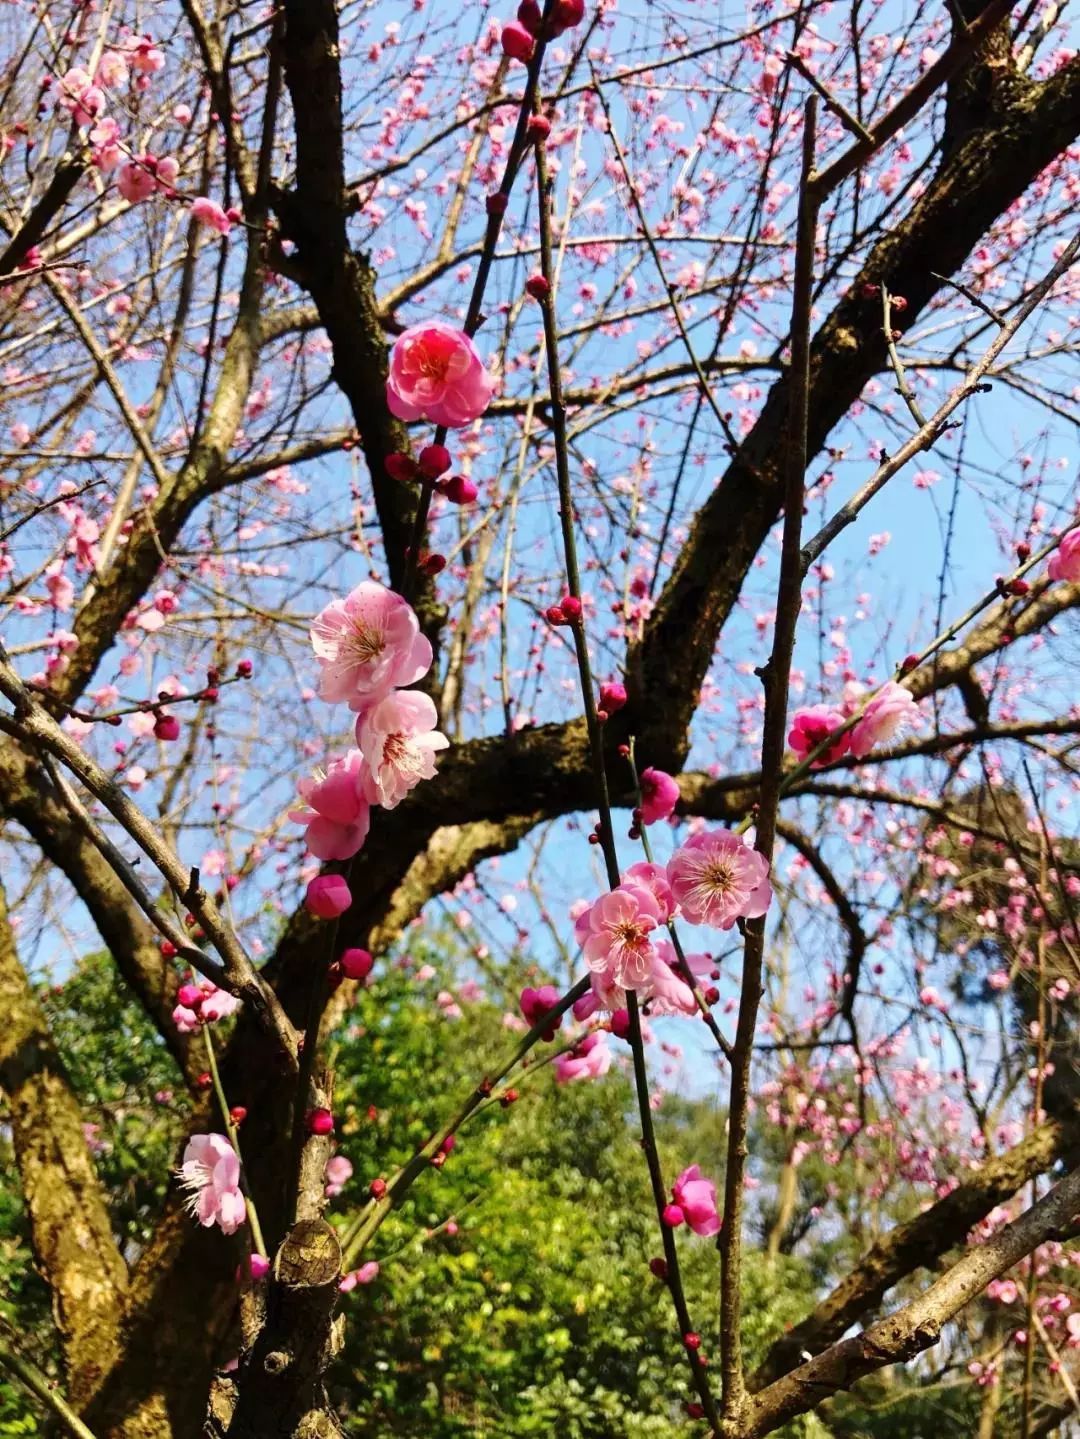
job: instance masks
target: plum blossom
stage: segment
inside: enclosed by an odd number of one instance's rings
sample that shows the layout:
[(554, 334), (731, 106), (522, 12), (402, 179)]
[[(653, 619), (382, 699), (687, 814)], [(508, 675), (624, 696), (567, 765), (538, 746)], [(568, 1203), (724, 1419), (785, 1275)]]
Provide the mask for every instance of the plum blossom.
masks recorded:
[(874, 696), (866, 706), (860, 718), (850, 732), (850, 751), (858, 760), (866, 757), (875, 746), (890, 740), (903, 730), (917, 726), (921, 718), (918, 706), (909, 689), (890, 680)]
[(378, 1261), (367, 1261), (357, 1269), (347, 1274), (340, 1280), (338, 1287), (340, 1293), (350, 1293), (355, 1287), (370, 1284), (378, 1276), (380, 1268)]
[(699, 1166), (693, 1164), (681, 1174), (672, 1187), (673, 1203), (668, 1209), (677, 1208), (682, 1218), (695, 1233), (704, 1237), (710, 1237), (719, 1232), (722, 1223), (717, 1207), (716, 1187), (712, 1181), (702, 1176)]
[(621, 876), (621, 882), (623, 886), (640, 888), (648, 891), (657, 902), (661, 922), (665, 923), (675, 915), (676, 905), (666, 870), (663, 866), (651, 862), (641, 861), (629, 867)]
[[(653, 1017), (682, 1015), (695, 1018), (698, 1011), (697, 1001), (693, 990), (680, 973), (677, 956), (673, 945), (667, 941), (658, 941), (655, 946), (656, 952), (652, 974), (648, 987), (649, 1012)], [(694, 979), (706, 978), (713, 968), (712, 957), (707, 954), (688, 954), (684, 957)]]
[(332, 1198), (340, 1194), (345, 1185), (352, 1176), (353, 1172), (353, 1165), (346, 1156), (338, 1154), (331, 1157), (327, 1162), (325, 1168), (325, 1194), (327, 1198)]
[[(519, 1002), (522, 1014), (530, 1027), (535, 1026), (559, 1001), (561, 997), (559, 990), (551, 984), (537, 988), (527, 987), (522, 990)], [(544, 1032), (542, 1036), (546, 1041), (551, 1041), (561, 1024), (561, 1016), (556, 1018)]]
[[(788, 743), (800, 762), (845, 723), (845, 716), (840, 710), (826, 704), (818, 704), (796, 710), (788, 737)], [(845, 732), (824, 750), (813, 763), (812, 767), (816, 768), (840, 760), (850, 747), (850, 732)]]
[(125, 163), (120, 169), (117, 178), (117, 185), (123, 198), (133, 204), (146, 200), (159, 191), (170, 193), (179, 173), (179, 163), (172, 157), (157, 158), (149, 154), (142, 154)]
[(224, 236), (230, 233), (232, 221), (228, 213), (216, 202), (205, 196), (198, 196), (191, 202), (190, 213), (192, 219), (213, 229)]
[(391, 355), (386, 400), (392, 413), (403, 421), (423, 419), (447, 428), (464, 428), (485, 413), (494, 391), (494, 382), (469, 337), (463, 332), (441, 321), (429, 321), (409, 327), (396, 339)]
[(227, 992), (219, 989), (212, 981), (204, 978), (197, 982), (191, 981), (181, 985), (177, 993), (177, 1003), (171, 1014), (179, 1033), (193, 1033), (205, 1023), (211, 1023), (232, 1016), (240, 1007), (241, 1001)]
[(585, 960), (593, 972), (603, 975), (608, 984), (614, 983), (622, 987), (635, 989), (645, 984), (651, 975), (655, 954), (649, 935), (661, 920), (661, 907), (651, 892), (639, 886), (620, 886), (597, 900), (588, 911), (588, 929), (584, 939)]
[(362, 582), (346, 598), (333, 601), (315, 618), (309, 635), (320, 669), (320, 697), (331, 702), (347, 701), (355, 712), (370, 707), (396, 687), (410, 685), (427, 673), (432, 661), (431, 643), (421, 634), (415, 613), (405, 600), (377, 582)]
[(313, 914), (322, 919), (336, 919), (348, 909), (352, 901), (351, 891), (343, 876), (331, 874), (317, 876), (308, 884), (305, 896), (305, 907)]
[(584, 1037), (571, 1053), (558, 1055), (553, 1063), (556, 1081), (561, 1084), (584, 1079), (597, 1079), (607, 1073), (612, 1063), (612, 1055), (603, 1033), (594, 1031)]
[(641, 772), (639, 783), (641, 794), (641, 819), (643, 824), (650, 825), (671, 815), (679, 798), (678, 786), (672, 776), (663, 771), (650, 767)]
[(186, 1146), (177, 1176), (188, 1195), (186, 1202), (190, 1213), (206, 1228), (217, 1223), (225, 1234), (233, 1234), (246, 1220), (246, 1210), (244, 1198), (240, 1188), (240, 1160), (225, 1135), (210, 1133), (193, 1135)]
[(765, 914), (772, 897), (768, 861), (748, 846), (741, 837), (726, 829), (699, 832), (690, 837), (669, 860), (667, 870), (673, 893), (685, 916), (691, 923), (706, 923), (722, 929), (730, 929), (738, 918), (756, 918)]
[(370, 821), (369, 802), (364, 791), (368, 771), (363, 754), (358, 749), (350, 749), (344, 757), (331, 761), (325, 773), (300, 780), (298, 790), (304, 807), (289, 811), (289, 819), (307, 827), (306, 838), (309, 851), (322, 861), (349, 859), (358, 852), (367, 837)]
[(76, 125), (85, 126), (92, 124), (104, 110), (106, 103), (105, 94), (91, 79), (86, 71), (75, 66), (59, 79), (59, 87), (57, 95), (57, 104), (70, 112)]
[(360, 716), (356, 726), (357, 740), (367, 762), (363, 782), (367, 799), (388, 809), (394, 809), (421, 780), (432, 778), (436, 773), (435, 753), (448, 747), (450, 741), (437, 729), (438, 719), (434, 703), (428, 695), (416, 690), (406, 690), (387, 695)]
[(1048, 578), (1052, 581), (1067, 581), (1073, 583), (1080, 581), (1080, 528), (1071, 530), (1063, 536), (1056, 550), (1050, 558), (1047, 569)]

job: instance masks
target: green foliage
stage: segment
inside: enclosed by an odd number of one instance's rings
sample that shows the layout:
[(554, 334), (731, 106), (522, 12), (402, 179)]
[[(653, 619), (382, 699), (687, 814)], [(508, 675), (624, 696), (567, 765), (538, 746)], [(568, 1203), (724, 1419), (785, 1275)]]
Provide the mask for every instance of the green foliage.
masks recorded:
[[(348, 1296), (346, 1344), (331, 1383), (353, 1434), (431, 1435), (433, 1439), (491, 1433), (513, 1438), (554, 1433), (585, 1439), (614, 1435), (677, 1438), (700, 1430), (684, 1418), (682, 1404), (691, 1396), (669, 1294), (647, 1267), (660, 1249), (630, 1083), (617, 1069), (600, 1081), (558, 1086), (543, 1056), (557, 1051), (556, 1040), (516, 1085), (522, 1097), (508, 1109), (493, 1101), (466, 1126), (445, 1168), (422, 1179), (364, 1256), (382, 1264), (377, 1282)], [(457, 1075), (460, 1098), (508, 1047), (500, 1009), (491, 1004), (470, 1005), (458, 1022), (434, 1017), (438, 976), (425, 988), (392, 971), (360, 997), (335, 1059), (338, 1088), (346, 1106), (341, 1147), (354, 1163), (356, 1197), (373, 1177), (389, 1174), (431, 1131), (457, 1097), (446, 1089), (445, 1075)], [(783, 1257), (770, 1272), (762, 1260), (749, 1263), (746, 1335), (751, 1361), (810, 1301), (802, 1263)], [(655, 1116), (667, 1182), (694, 1160), (719, 1179), (720, 1131), (712, 1105), (671, 1100)], [(717, 1260), (714, 1244), (682, 1230), (679, 1240), (688, 1298), (707, 1352), (715, 1354)], [(459, 1231), (449, 1236), (443, 1226), (453, 1216)]]

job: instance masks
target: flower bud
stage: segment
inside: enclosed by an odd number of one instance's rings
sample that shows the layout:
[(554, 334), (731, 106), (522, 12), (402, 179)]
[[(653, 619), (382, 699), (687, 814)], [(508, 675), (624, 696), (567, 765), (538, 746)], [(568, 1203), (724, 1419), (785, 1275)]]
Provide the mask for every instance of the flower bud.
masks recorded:
[(547, 279), (541, 274), (537, 273), (529, 277), (525, 285), (526, 292), (533, 298), (539, 301), (547, 298), (550, 293), (550, 285)]
[(306, 1114), (306, 1126), (311, 1135), (326, 1136), (334, 1131), (334, 1120), (331, 1111), (323, 1107), (315, 1107)]
[(625, 687), (621, 682), (615, 681), (601, 684), (600, 689), (600, 704), (609, 715), (623, 708), (627, 702), (627, 693)]
[(349, 948), (342, 952), (339, 960), (340, 968), (344, 975), (351, 979), (358, 980), (364, 979), (372, 971), (374, 959), (368, 950), (360, 948)]
[(348, 884), (341, 875), (319, 875), (308, 884), (305, 899), (305, 904), (310, 913), (324, 919), (335, 919), (345, 912), (351, 904), (352, 898)]
[(534, 37), (520, 21), (514, 20), (504, 25), (501, 35), (502, 51), (510, 58), (526, 64), (532, 57), (535, 46)]
[(395, 452), (387, 456), (385, 463), (385, 471), (390, 478), (400, 482), (413, 482), (417, 476), (417, 464), (407, 455)]
[(159, 714), (154, 722), (153, 733), (157, 739), (163, 741), (173, 741), (179, 738), (180, 732), (180, 723), (175, 716), (168, 714)]
[(463, 505), (471, 504), (476, 500), (478, 493), (478, 488), (472, 481), (463, 476), (454, 476), (442, 486), (442, 493), (453, 503)]
[(684, 1214), (682, 1208), (677, 1204), (673, 1203), (669, 1203), (664, 1209), (662, 1213), (663, 1222), (670, 1228), (676, 1228), (680, 1226), (684, 1223)]
[(452, 461), (449, 452), (445, 446), (432, 444), (423, 448), (419, 454), (417, 462), (420, 471), (427, 478), (433, 480), (438, 478), (450, 469)]

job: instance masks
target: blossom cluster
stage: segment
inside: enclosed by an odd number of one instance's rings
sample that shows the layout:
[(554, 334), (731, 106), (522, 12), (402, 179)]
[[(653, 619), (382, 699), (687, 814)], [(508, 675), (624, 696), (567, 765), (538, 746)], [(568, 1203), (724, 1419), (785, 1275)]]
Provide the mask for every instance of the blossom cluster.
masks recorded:
[[(706, 924), (729, 931), (738, 919), (762, 917), (766, 912), (772, 896), (767, 859), (748, 846), (742, 837), (724, 828), (692, 834), (672, 855), (666, 866), (641, 861), (625, 871), (617, 888), (579, 909), (574, 920), (575, 935), (591, 973), (591, 992), (574, 1009), (580, 1019), (600, 1008), (619, 1010), (624, 1006), (626, 991), (632, 990), (658, 1014), (695, 1014), (695, 995), (680, 973), (674, 949), (667, 941), (655, 941), (653, 931), (680, 916), (693, 925)], [(700, 977), (712, 968), (708, 955), (686, 957), (691, 973)]]
[[(368, 581), (326, 606), (314, 620), (309, 636), (321, 671), (319, 693), (324, 700), (347, 704), (357, 717), (355, 723), (356, 746), (313, 777), (299, 782), (300, 806), (290, 812), (290, 818), (305, 826), (308, 851), (323, 861), (347, 860), (357, 853), (367, 838), (372, 804), (393, 810), (420, 781), (436, 774), (436, 754), (450, 743), (439, 730), (435, 703), (422, 691), (406, 688), (426, 676), (433, 659), (432, 646), (420, 630), (416, 614), (406, 600), (377, 582)], [(343, 912), (352, 900), (344, 878), (329, 874), (313, 880), (308, 889), (307, 906), (320, 917), (332, 918)]]
[(833, 763), (849, 755), (862, 760), (876, 747), (919, 723), (920, 717), (918, 705), (910, 690), (898, 683), (889, 681), (864, 705), (860, 697), (848, 697), (842, 705), (818, 704), (798, 709), (793, 716), (788, 742), (799, 760), (803, 761), (834, 735), (833, 739), (811, 763), (814, 768)]

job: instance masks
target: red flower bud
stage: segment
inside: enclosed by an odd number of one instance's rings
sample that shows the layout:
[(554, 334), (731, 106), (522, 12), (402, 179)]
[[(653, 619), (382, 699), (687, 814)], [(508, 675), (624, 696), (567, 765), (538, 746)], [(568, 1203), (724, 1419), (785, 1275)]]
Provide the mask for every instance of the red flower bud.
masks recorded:
[(471, 504), (476, 500), (478, 493), (478, 488), (472, 481), (463, 476), (454, 476), (442, 486), (442, 493), (453, 503), (463, 505)]
[(581, 617), (583, 607), (582, 602), (578, 597), (571, 595), (566, 595), (560, 603), (560, 607), (567, 621), (572, 623)]
[(551, 625), (560, 625), (564, 623), (566, 618), (562, 609), (558, 606), (552, 606), (544, 611), (544, 617)]
[(322, 1136), (332, 1133), (334, 1129), (334, 1120), (331, 1111), (323, 1107), (317, 1107), (310, 1110), (306, 1116), (306, 1126), (310, 1134)]
[(660, 1256), (652, 1258), (649, 1262), (649, 1267), (652, 1274), (658, 1279), (662, 1281), (666, 1281), (668, 1277), (668, 1267), (666, 1259)]
[(153, 730), (155, 737), (162, 741), (173, 741), (179, 738), (180, 732), (180, 722), (174, 715), (160, 714), (156, 718)]
[(423, 448), (419, 454), (417, 463), (421, 472), (426, 478), (434, 480), (438, 478), (450, 469), (452, 461), (449, 452), (445, 446), (432, 444)]
[(176, 955), (178, 951), (176, 945), (171, 941), (167, 939), (161, 939), (159, 947), (162, 955), (166, 957), (172, 957)]
[(204, 996), (202, 990), (195, 984), (189, 983), (181, 986), (177, 993), (177, 1001), (186, 1008), (193, 1009), (200, 1005)]
[(253, 673), (253, 664), (251, 660), (247, 659), (240, 660), (236, 667), (236, 675), (240, 678), (250, 678)]
[(527, 135), (534, 140), (545, 139), (550, 135), (551, 127), (551, 122), (547, 116), (546, 115), (531, 115), (527, 123)]
[(430, 576), (434, 576), (438, 574), (446, 567), (447, 561), (443, 555), (435, 553), (426, 555), (422, 560), (420, 567), (424, 573)]
[(700, 1335), (694, 1332), (690, 1332), (683, 1336), (683, 1342), (687, 1349), (694, 1350), (699, 1350), (701, 1343)]
[(232, 1107), (229, 1112), (229, 1116), (232, 1123), (236, 1126), (242, 1125), (247, 1117), (248, 1112), (245, 1106), (238, 1105)]
[(625, 1009), (620, 1009), (612, 1012), (610, 1023), (612, 1033), (619, 1038), (626, 1039), (630, 1031), (629, 1012)]
[(487, 195), (485, 202), (486, 211), (489, 216), (502, 215), (506, 212), (508, 205), (508, 196), (499, 191)]
[(376, 1200), (380, 1199), (385, 1195), (387, 1188), (386, 1182), (381, 1178), (377, 1178), (370, 1183), (369, 1192), (372, 1198)]
[(533, 298), (539, 301), (546, 299), (550, 293), (550, 285), (547, 279), (541, 274), (537, 273), (529, 277), (525, 285), (526, 292)]
[(600, 703), (609, 715), (623, 708), (627, 702), (627, 693), (625, 687), (621, 682), (614, 681), (601, 684), (600, 689)]
[(202, 1090), (209, 1090), (212, 1086), (212, 1076), (208, 1071), (204, 1071), (197, 1076), (195, 1082), (195, 1088)]
[(1031, 547), (1029, 543), (1025, 542), (1020, 542), (1016, 547), (1016, 553), (1019, 560), (1023, 563), (1029, 559), (1031, 554)]
[(684, 1221), (684, 1214), (682, 1209), (678, 1204), (670, 1203), (663, 1209), (662, 1217), (664, 1224), (672, 1228), (676, 1228), (682, 1225)]
[(390, 478), (400, 482), (413, 482), (417, 476), (417, 466), (410, 456), (396, 452), (387, 456), (385, 463), (385, 471)]
[(342, 971), (349, 979), (362, 980), (370, 973), (374, 963), (372, 955), (366, 949), (358, 948), (347, 948), (340, 956), (339, 963)]
[(539, 34), (542, 20), (542, 12), (540, 4), (535, 0), (521, 0), (517, 12), (517, 19), (524, 28), (534, 37)]

